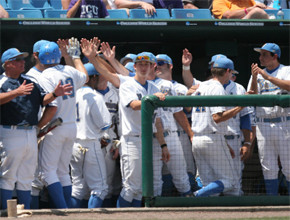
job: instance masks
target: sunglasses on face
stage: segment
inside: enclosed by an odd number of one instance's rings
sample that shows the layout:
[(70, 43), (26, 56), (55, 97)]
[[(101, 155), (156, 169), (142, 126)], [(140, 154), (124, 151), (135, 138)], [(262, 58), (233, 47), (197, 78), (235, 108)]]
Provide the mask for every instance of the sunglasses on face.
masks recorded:
[(23, 57), (19, 57), (17, 58), (12, 58), (8, 60), (10, 61), (20, 61), (25, 59)]
[(136, 59), (136, 61), (144, 61), (142, 60), (147, 61), (151, 61), (149, 56), (138, 56)]
[(165, 65), (163, 64), (168, 64), (168, 62), (167, 61), (159, 60), (161, 61), (157, 61), (157, 65), (160, 66)]

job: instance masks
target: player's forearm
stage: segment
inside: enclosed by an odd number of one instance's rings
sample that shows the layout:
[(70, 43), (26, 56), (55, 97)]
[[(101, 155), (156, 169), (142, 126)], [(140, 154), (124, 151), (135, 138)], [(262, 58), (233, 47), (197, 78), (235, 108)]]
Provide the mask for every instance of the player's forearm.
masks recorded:
[(216, 122), (214, 123), (219, 123), (227, 120), (233, 117), (240, 112), (243, 108), (244, 107), (235, 107), (231, 109), (223, 112), (221, 113), (214, 114), (212, 115), (213, 119)]
[(65, 62), (65, 64), (70, 66), (75, 67), (72, 57), (68, 55), (64, 56), (63, 55)]
[(255, 93), (253, 94), (258, 94), (257, 78), (257, 76), (253, 75), (252, 75), (252, 79), (250, 89), (251, 90)]
[(141, 110), (141, 101), (139, 100), (135, 100), (131, 102), (130, 105), (130, 106), (134, 111)]
[(160, 146), (164, 144), (166, 144), (163, 133), (163, 128), (162, 123), (160, 118), (156, 118), (155, 127), (156, 125), (157, 132), (155, 134), (156, 137)]
[(115, 68), (116, 72), (122, 75), (127, 76), (129, 75), (129, 71), (118, 61), (115, 59), (114, 59), (110, 61), (110, 64)]
[(290, 80), (282, 80), (275, 77), (270, 76), (268, 75), (267, 81), (268, 80), (279, 87), (284, 90), (290, 91)]
[(86, 75), (86, 79), (87, 77), (86, 84), (89, 80), (89, 77), (87, 71), (82, 62), (80, 58), (73, 58), (73, 61), (75, 68), (81, 72), (85, 73)]
[(57, 110), (57, 107), (53, 106), (49, 106), (47, 107), (46, 107), (44, 111), (40, 120), (39, 121), (37, 126), (40, 128), (41, 128), (51, 121), (55, 114)]
[(1, 105), (5, 104), (9, 102), (20, 95), (17, 90), (18, 89), (14, 90), (8, 92), (0, 93), (0, 105)]
[(184, 112), (182, 111), (174, 113), (174, 117), (178, 123), (188, 135), (190, 138), (193, 137), (193, 133), (191, 129), (190, 125), (186, 116)]
[(189, 68), (189, 70), (184, 70), (183, 68), (182, 73), (183, 81), (185, 85), (186, 85), (188, 89), (192, 86), (193, 82), (193, 76)]
[(120, 80), (117, 74), (113, 73), (112, 71), (112, 67), (108, 64), (101, 58), (97, 57), (93, 59), (90, 59), (90, 61), (94, 66), (99, 73), (108, 81), (112, 83), (116, 88), (119, 88), (120, 86)]
[(253, 132), (247, 129), (241, 129), (242, 133), (243, 133), (244, 141), (244, 142), (251, 143), (251, 138), (252, 134), (251, 133)]

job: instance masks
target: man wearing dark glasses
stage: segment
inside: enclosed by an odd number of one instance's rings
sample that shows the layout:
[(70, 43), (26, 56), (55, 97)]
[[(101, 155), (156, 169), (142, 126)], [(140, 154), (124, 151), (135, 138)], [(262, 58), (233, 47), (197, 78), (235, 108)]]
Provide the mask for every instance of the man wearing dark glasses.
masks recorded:
[[(156, 85), (147, 80), (149, 74), (155, 66), (155, 57), (149, 55), (145, 53), (139, 53), (134, 60), (136, 73), (133, 79), (127, 81), (121, 84), (119, 91), (120, 101), (119, 106), (121, 117), (120, 123), (122, 132), (120, 153), (122, 177), (123, 181), (123, 187), (117, 202), (117, 207), (141, 207), (142, 191), (142, 155), (141, 132), (141, 100), (144, 95), (156, 95), (161, 100), (165, 100), (165, 95), (160, 92)], [(160, 151), (158, 158), (159, 161), (162, 154), (162, 160), (167, 162), (170, 156), (169, 155), (166, 143), (162, 135), (163, 134), (159, 110), (157, 110), (153, 121), (154, 124), (156, 119), (156, 127), (153, 125), (153, 132), (155, 132), (160, 144), (158, 147)]]
[[(162, 79), (172, 82), (175, 95), (180, 96), (185, 96), (188, 90), (185, 86), (173, 80), (172, 75), (173, 64), (172, 60), (168, 55), (164, 54), (159, 54), (156, 56), (157, 60), (157, 76), (161, 78)], [(177, 123), (177, 134), (181, 143), (183, 151), (185, 162), (186, 160), (186, 166), (189, 179), (191, 185), (191, 189), (195, 191), (196, 189), (195, 179), (196, 169), (193, 157), (191, 143), (189, 139), (189, 137), (185, 130)], [(165, 186), (166, 186), (166, 181), (169, 185), (170, 184), (172, 177), (169, 171), (165, 165), (163, 169), (164, 187)], [(165, 187), (164, 188), (166, 191)]]

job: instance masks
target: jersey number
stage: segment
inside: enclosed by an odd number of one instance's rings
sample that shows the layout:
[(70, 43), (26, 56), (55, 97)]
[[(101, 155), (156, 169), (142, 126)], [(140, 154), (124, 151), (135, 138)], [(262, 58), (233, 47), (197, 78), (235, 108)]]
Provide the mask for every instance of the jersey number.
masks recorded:
[(73, 98), (75, 95), (74, 90), (74, 86), (73, 79), (71, 78), (67, 78), (64, 83), (61, 79), (61, 85), (68, 84), (68, 83), (71, 84), (71, 85), (73, 88), (70, 95), (66, 95), (62, 96), (63, 100), (65, 100), (69, 98)]

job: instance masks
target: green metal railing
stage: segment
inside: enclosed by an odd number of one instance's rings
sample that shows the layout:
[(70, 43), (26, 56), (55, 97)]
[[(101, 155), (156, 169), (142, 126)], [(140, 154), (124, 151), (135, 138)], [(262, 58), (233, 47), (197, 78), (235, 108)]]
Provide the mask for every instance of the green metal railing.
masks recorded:
[(167, 96), (165, 101), (160, 101), (157, 97), (152, 95), (143, 97), (141, 109), (142, 123), (142, 170), (143, 192), (143, 196), (145, 200), (145, 206), (148, 207), (154, 206), (159, 207), (210, 206), (232, 206), (273, 205), (290, 205), (290, 196), (250, 196), (232, 197), (228, 196), (222, 197), (195, 198), (193, 197), (189, 198), (181, 197), (154, 197), (153, 188), (153, 172), (152, 149), (152, 116), (155, 109), (159, 107), (180, 107), (203, 106), (266, 106), (268, 107), (273, 106), (290, 107), (290, 95), (240, 95), (218, 96)]

